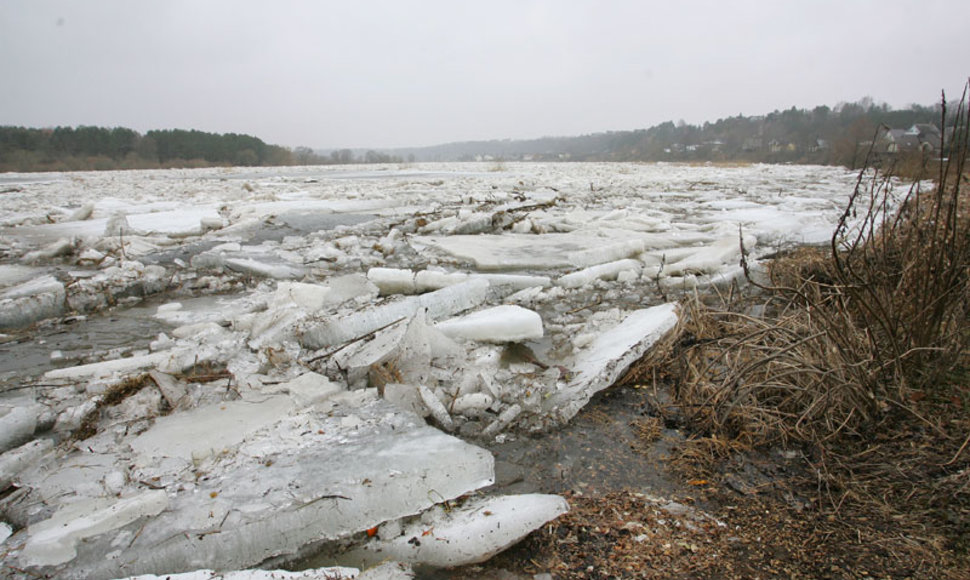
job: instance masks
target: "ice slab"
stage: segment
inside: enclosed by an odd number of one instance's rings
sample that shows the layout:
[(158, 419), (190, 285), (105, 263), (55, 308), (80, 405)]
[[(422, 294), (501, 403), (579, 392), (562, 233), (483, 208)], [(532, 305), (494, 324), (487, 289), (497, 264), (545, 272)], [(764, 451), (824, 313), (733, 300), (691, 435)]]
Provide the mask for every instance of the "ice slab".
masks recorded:
[(679, 318), (677, 304), (670, 303), (632, 312), (619, 324), (596, 337), (588, 348), (578, 355), (573, 367), (574, 378), (560, 390), (552, 394), (542, 405), (560, 422), (567, 422), (587, 403), (594, 394), (612, 385), (629, 366), (639, 358), (677, 324)]
[(45, 373), (44, 377), (48, 379), (82, 380), (128, 374), (153, 368), (165, 368), (176, 367), (172, 370), (181, 370), (183, 365), (192, 363), (195, 359), (189, 351), (182, 349), (172, 350), (82, 365), (51, 370)]
[[(126, 208), (124, 217), (127, 224), (124, 233), (126, 239), (137, 232), (178, 235), (201, 234), (200, 223), (203, 219), (221, 220), (217, 207), (189, 205), (163, 211), (152, 211), (150, 206)], [(17, 236), (39, 244), (47, 244), (61, 238), (89, 240), (97, 239), (108, 233), (109, 237), (117, 237), (118, 233), (116, 225), (109, 229), (109, 223), (114, 216), (90, 219), (66, 221), (60, 223), (29, 226), (18, 228)], [(96, 207), (97, 212), (106, 209), (99, 203)]]
[(3, 453), (0, 457), (0, 490), (5, 490), (16, 478), (19, 473), (34, 463), (53, 449), (53, 442), (48, 439), (37, 439)]
[(552, 285), (551, 277), (545, 276), (506, 274), (481, 274), (480, 276), (488, 281), (493, 288), (505, 288), (514, 291), (538, 287), (548, 287)]
[[(417, 514), (440, 502), (453, 499), (493, 482), (493, 460), (490, 453), (425, 425), (421, 419), (380, 400), (369, 404), (326, 412), (310, 410), (295, 413), (248, 435), (241, 443), (201, 462), (160, 462), (132, 468), (132, 480), (184, 478), (161, 493), (168, 496), (168, 508), (156, 515), (85, 539), (76, 545), (77, 556), (67, 564), (36, 567), (37, 573), (86, 578), (114, 578), (126, 575), (187, 572), (202, 569), (238, 569), (256, 565), (271, 558), (294, 556), (306, 547), (344, 538), (386, 522)], [(41, 497), (53, 497), (39, 489)]]
[(288, 264), (282, 263), (270, 263), (250, 258), (229, 258), (224, 261), (226, 267), (234, 271), (255, 276), (277, 279), (289, 279), (302, 277), (305, 273), (303, 268)]
[(468, 279), (468, 274), (463, 272), (445, 272), (430, 270), (423, 270), (416, 273), (414, 277), (414, 283), (415, 287), (418, 292), (424, 292), (436, 290), (462, 282)]
[[(726, 265), (739, 262), (741, 249), (739, 236), (734, 236), (719, 240), (703, 248), (699, 249), (682, 259), (667, 265), (664, 271), (668, 276), (682, 276), (686, 274), (713, 274), (723, 269)], [(744, 236), (744, 246), (749, 252), (757, 246), (757, 239), (754, 235), (748, 234)]]
[(80, 501), (62, 508), (52, 517), (39, 523), (29, 526), (27, 541), (19, 557), (22, 564), (29, 567), (42, 566), (51, 566), (68, 562), (76, 556), (76, 545), (79, 541), (117, 529), (143, 517), (156, 515), (168, 507), (168, 496), (164, 490), (150, 490), (131, 497), (115, 500), (96, 500)]
[(502, 305), (440, 322), (435, 327), (448, 337), (484, 342), (501, 343), (538, 339), (543, 337), (543, 326), (541, 316), (532, 310), (512, 305)]
[(611, 280), (617, 278), (622, 272), (632, 271), (639, 275), (642, 268), (642, 263), (637, 260), (629, 259), (624, 259), (594, 266), (565, 275), (561, 277), (556, 281), (557, 285), (567, 288), (578, 288), (586, 285), (596, 280), (603, 279)]
[(178, 458), (188, 461), (197, 461), (239, 444), (255, 431), (278, 422), (294, 407), (290, 396), (272, 395), (256, 400), (240, 400), (205, 406), (188, 411), (159, 418), (150, 429), (133, 440), (130, 445), (136, 455), (135, 463), (140, 466), (148, 466), (163, 458)]
[(420, 518), (404, 527), (398, 536), (391, 538), (377, 538), (340, 557), (340, 561), (364, 567), (389, 560), (440, 567), (455, 567), (482, 562), (518, 542), (532, 531), (568, 511), (568, 502), (558, 495), (526, 494), (472, 499), (448, 512), (434, 508), (431, 515)]
[(530, 270), (541, 270), (582, 267), (631, 257), (644, 251), (645, 244), (636, 233), (626, 232), (625, 238), (611, 232), (572, 233), (532, 235), (526, 234), (482, 235), (461, 235), (442, 237), (431, 236), (410, 238), (413, 246), (439, 249), (461, 260), (472, 262), (478, 269), (487, 271)]
[(71, 239), (62, 238), (39, 249), (28, 253), (23, 258), (25, 262), (30, 263), (48, 260), (55, 258), (69, 255), (75, 251), (75, 246)]
[(430, 319), (439, 319), (468, 309), (483, 303), (486, 299), (489, 283), (482, 279), (474, 279), (430, 293), (387, 302), (364, 310), (322, 321), (313, 325), (302, 334), (301, 343), (308, 348), (317, 349), (348, 341), (383, 328), (399, 320), (413, 317), (420, 309), (425, 309)]
[(36, 428), (39, 415), (44, 407), (25, 401), (0, 405), (0, 452), (5, 452), (26, 442), (32, 437)]
[(416, 291), (415, 280), (415, 273), (410, 270), (404, 269), (382, 268), (371, 268), (367, 274), (368, 280), (379, 288), (382, 295), (401, 294), (412, 294)]
[(160, 575), (146, 574), (119, 579), (120, 580), (350, 580), (363, 578), (356, 568), (338, 567), (328, 567), (300, 571), (272, 570), (261, 570), (257, 569), (249, 570), (230, 571), (198, 570), (190, 572)]
[(65, 310), (66, 291), (63, 284), (52, 276), (43, 276), (34, 280), (28, 281), (7, 289), (0, 296), (0, 329), (8, 329), (24, 327), (44, 319), (61, 316)]
[(4, 288), (22, 283), (38, 277), (45, 271), (41, 268), (9, 264), (0, 264), (0, 288)]
[(354, 274), (331, 278), (320, 284), (314, 284), (295, 282), (280, 282), (273, 296), (271, 305), (277, 307), (293, 304), (309, 312), (315, 312), (327, 306), (338, 305), (351, 299), (364, 299), (375, 296), (379, 290), (362, 275)]
[(307, 372), (292, 380), (278, 386), (279, 390), (288, 392), (295, 405), (300, 408), (309, 406), (324, 401), (345, 390), (345, 386), (339, 383), (332, 382), (325, 376), (312, 372)]
[(471, 274), (463, 272), (448, 272), (432, 270), (422, 270), (414, 273), (410, 270), (381, 268), (372, 268), (367, 275), (381, 288), (381, 293), (386, 295), (399, 293), (403, 294), (422, 293), (441, 289), (461, 283), (471, 279), (479, 278), (487, 280), (492, 288), (500, 288), (514, 291), (538, 286), (547, 287), (551, 285), (551, 278), (544, 276), (523, 275), (511, 274)]

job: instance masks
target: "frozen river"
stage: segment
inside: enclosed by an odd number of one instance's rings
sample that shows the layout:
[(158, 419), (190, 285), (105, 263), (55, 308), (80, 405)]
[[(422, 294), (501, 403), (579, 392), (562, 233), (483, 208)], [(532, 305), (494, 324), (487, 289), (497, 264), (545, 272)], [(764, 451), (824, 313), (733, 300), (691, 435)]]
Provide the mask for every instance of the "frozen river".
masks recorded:
[[(65, 577), (122, 577), (136, 574), (283, 567), (297, 562), (365, 568), (387, 560), (447, 566), (483, 560), (568, 508), (556, 494), (473, 495), (495, 481), (495, 462), (487, 447), (558, 430), (678, 322), (677, 299), (683, 292), (742, 283), (739, 240), (755, 260), (797, 244), (826, 243), (858, 176), (842, 169), (812, 166), (605, 164), (488, 164), (143, 171), (0, 176), (0, 480), (8, 491), (1, 501), (6, 566)], [(446, 541), (414, 543), (420, 526)], [(334, 567), (331, 574), (352, 577), (358, 572)]]

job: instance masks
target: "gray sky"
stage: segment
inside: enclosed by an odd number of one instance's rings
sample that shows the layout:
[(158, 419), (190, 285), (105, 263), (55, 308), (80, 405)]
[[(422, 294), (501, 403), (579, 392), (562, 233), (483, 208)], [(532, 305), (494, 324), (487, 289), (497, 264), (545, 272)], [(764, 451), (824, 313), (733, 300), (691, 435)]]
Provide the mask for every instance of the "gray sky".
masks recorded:
[(970, 3), (963, 0), (761, 0), (757, 1), (605, 0), (345, 0), (337, 1), (169, 0), (0, 0), (0, 124), (39, 127), (65, 125), (125, 126), (138, 130), (177, 128), (252, 134), (277, 145), (324, 147), (391, 147), (498, 138), (524, 138), (643, 128), (668, 120), (700, 123), (728, 116), (852, 101), (867, 95), (896, 107), (937, 102), (942, 88), (955, 100), (968, 74)]

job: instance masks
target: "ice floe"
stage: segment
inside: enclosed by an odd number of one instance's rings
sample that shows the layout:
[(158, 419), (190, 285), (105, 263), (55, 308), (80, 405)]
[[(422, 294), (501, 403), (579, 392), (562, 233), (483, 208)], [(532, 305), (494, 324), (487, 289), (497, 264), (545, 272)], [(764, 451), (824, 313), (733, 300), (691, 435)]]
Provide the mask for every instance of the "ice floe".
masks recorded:
[[(629, 164), (509, 164), (505, 172), (460, 164), (358, 169), (336, 167), (233, 169), (53, 174), (5, 194), (0, 217), (0, 326), (7, 356), (47, 346), (31, 336), (47, 327), (67, 335), (83, 333), (87, 315), (133, 313), (155, 326), (139, 348), (103, 347), (81, 358), (52, 343), (38, 368), (6, 381), (0, 399), (0, 515), (9, 532), (0, 561), (10, 570), (67, 578), (168, 577), (239, 577), (314, 577), (315, 572), (269, 571), (313, 562), (320, 574), (351, 578), (411, 578), (411, 565), (451, 566), (483, 561), (569, 508), (559, 496), (468, 496), (494, 482), (494, 459), (479, 443), (523, 433), (538, 434), (567, 422), (677, 324), (679, 292), (746, 283), (739, 263), (742, 241), (756, 273), (759, 257), (797, 243), (824, 241), (854, 183), (854, 175), (841, 169), (797, 166), (700, 167)], [(331, 568), (341, 558), (359, 568), (394, 560), (370, 570)]]

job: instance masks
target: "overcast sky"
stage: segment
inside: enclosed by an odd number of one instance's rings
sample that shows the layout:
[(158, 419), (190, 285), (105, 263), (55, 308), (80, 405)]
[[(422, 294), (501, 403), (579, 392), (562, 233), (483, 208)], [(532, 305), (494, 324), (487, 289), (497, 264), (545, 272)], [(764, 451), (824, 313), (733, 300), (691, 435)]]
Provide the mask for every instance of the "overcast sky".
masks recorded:
[(252, 134), (274, 144), (320, 148), (418, 146), (465, 140), (535, 137), (645, 128), (668, 120), (700, 123), (728, 116), (852, 101), (867, 95), (896, 107), (937, 102), (941, 88), (955, 98), (970, 72), (970, 3), (965, 0), (812, 0), (704, 1), (660, 0), (343, 0), (339, 1), (171, 0), (0, 0), (0, 125), (43, 127), (62, 125), (126, 126), (142, 132), (159, 127)]

